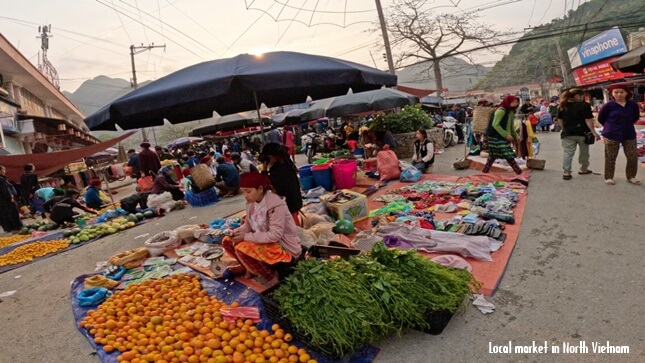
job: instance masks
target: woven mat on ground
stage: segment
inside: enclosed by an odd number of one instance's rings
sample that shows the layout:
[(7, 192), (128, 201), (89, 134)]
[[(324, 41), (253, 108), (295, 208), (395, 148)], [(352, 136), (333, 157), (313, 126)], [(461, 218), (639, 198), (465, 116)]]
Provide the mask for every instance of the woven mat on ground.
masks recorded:
[[(241, 306), (258, 306), (261, 314), (262, 321), (256, 325), (260, 330), (265, 329), (269, 330), (274, 322), (269, 319), (265, 312), (259, 295), (251, 289), (240, 283), (228, 280), (224, 281), (214, 280), (200, 273), (202, 287), (208, 291), (209, 295), (213, 295), (225, 303), (230, 304), (235, 301), (239, 302)], [(342, 360), (334, 361), (330, 360), (316, 352), (308, 349), (312, 357), (321, 363), (345, 362), (360, 363), (371, 363), (378, 353), (380, 349), (373, 347), (366, 347), (355, 352), (349, 357)], [(84, 288), (84, 279), (93, 275), (81, 275), (74, 280), (71, 287), (70, 295), (74, 317), (76, 325), (85, 317), (88, 311), (96, 308), (95, 306), (89, 307), (83, 307), (79, 306), (77, 296)], [(102, 363), (116, 363), (119, 351), (108, 353), (99, 348), (94, 342), (93, 338), (86, 329), (79, 328), (79, 330), (88, 341), (91, 346), (97, 350), (97, 354)], [(295, 340), (292, 342), (299, 347), (305, 347), (302, 343)], [(182, 265), (176, 264), (172, 267), (177, 268), (183, 267)]]

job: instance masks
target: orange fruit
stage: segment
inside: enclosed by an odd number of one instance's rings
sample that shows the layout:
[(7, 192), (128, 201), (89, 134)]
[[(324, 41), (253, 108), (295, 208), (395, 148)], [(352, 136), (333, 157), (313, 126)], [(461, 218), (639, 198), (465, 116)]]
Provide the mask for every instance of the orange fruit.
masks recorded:
[(274, 324), (271, 326), (271, 330), (274, 332), (275, 332), (280, 329), (280, 328), (279, 324)]
[(311, 358), (309, 354), (303, 354), (299, 356), (299, 361), (302, 363), (308, 363)]
[(293, 340), (293, 336), (291, 334), (287, 333), (285, 334), (284, 335), (283, 340), (286, 342), (291, 342)]

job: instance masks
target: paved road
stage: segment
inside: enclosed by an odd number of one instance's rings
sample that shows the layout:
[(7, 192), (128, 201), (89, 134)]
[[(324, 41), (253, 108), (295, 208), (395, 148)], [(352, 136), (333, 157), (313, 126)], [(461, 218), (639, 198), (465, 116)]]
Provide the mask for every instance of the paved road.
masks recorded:
[[(605, 186), (601, 175), (574, 176), (569, 182), (561, 179), (561, 151), (558, 134), (541, 134), (542, 148), (540, 157), (547, 160), (546, 170), (533, 172), (529, 189), (528, 203), (518, 242), (498, 291), (490, 300), (498, 307), (495, 313), (485, 316), (470, 306), (463, 315), (455, 316), (442, 335), (433, 336), (409, 330), (401, 337), (391, 337), (379, 343), (381, 350), (376, 362), (645, 362), (643, 302), (643, 243), (645, 186), (628, 185), (624, 179), (624, 157), (620, 155), (615, 186)], [(208, 223), (211, 219), (225, 216), (243, 208), (243, 199), (239, 196), (221, 201), (215, 206), (173, 212), (162, 219), (25, 267), (0, 275), (0, 291), (19, 290), (0, 304), (0, 362), (98, 362), (86, 340), (76, 331), (69, 303), (69, 283), (80, 274), (91, 272), (97, 261), (105, 260), (117, 252), (142, 245), (144, 239), (136, 236), (175, 228), (188, 223)], [(586, 343), (589, 354), (488, 354), (489, 345), (507, 345), (509, 340), (514, 345), (556, 345)], [(464, 153), (462, 148), (453, 147), (438, 158), (434, 173), (458, 175), (473, 174), (473, 170), (457, 171), (452, 168), (452, 163)], [(630, 354), (592, 354), (592, 342), (607, 343), (629, 346)], [(593, 145), (592, 150), (592, 170), (602, 171), (603, 145)], [(118, 195), (128, 195), (125, 187)]]

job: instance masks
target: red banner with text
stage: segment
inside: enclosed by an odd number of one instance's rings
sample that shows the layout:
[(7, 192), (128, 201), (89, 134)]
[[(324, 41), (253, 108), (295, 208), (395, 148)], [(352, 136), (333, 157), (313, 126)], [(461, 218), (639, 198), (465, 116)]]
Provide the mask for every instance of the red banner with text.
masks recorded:
[(613, 80), (617, 80), (634, 75), (634, 73), (630, 73), (617, 71), (609, 64), (618, 57), (613, 57), (594, 63), (577, 68), (573, 70), (573, 73), (575, 81), (578, 86), (586, 86), (605, 82)]

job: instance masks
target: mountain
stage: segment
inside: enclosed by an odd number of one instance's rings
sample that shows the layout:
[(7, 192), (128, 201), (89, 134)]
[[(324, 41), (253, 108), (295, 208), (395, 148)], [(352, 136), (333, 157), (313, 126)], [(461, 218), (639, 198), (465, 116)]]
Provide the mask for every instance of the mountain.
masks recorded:
[[(127, 94), (133, 90), (129, 81), (117, 78), (112, 78), (101, 75), (90, 80), (84, 81), (75, 92), (71, 93), (67, 91), (61, 92), (87, 116), (92, 114), (111, 102), (120, 97)], [(150, 82), (150, 80), (139, 85), (142, 86)]]
[(567, 50), (577, 46), (588, 39), (615, 26), (620, 28), (626, 43), (628, 42), (628, 33), (632, 32), (645, 25), (645, 6), (642, 0), (626, 0), (620, 1), (592, 0), (581, 5), (575, 10), (570, 10), (566, 16), (554, 19), (549, 23), (534, 28), (520, 38), (507, 55), (497, 62), (491, 71), (472, 88), (475, 89), (487, 89), (531, 83), (544, 83), (552, 77), (563, 77), (563, 65), (565, 69), (566, 84), (573, 85), (573, 79), (567, 54)]
[[(474, 85), (491, 71), (491, 68), (475, 64), (472, 64), (458, 57), (450, 57), (440, 61), (440, 66), (442, 71), (444, 88), (448, 89), (452, 92), (457, 92), (472, 89)], [(435, 90), (436, 88), (434, 75), (431, 62), (422, 62), (420, 63), (406, 67), (396, 72), (398, 79), (398, 84), (401, 85), (415, 88)]]

